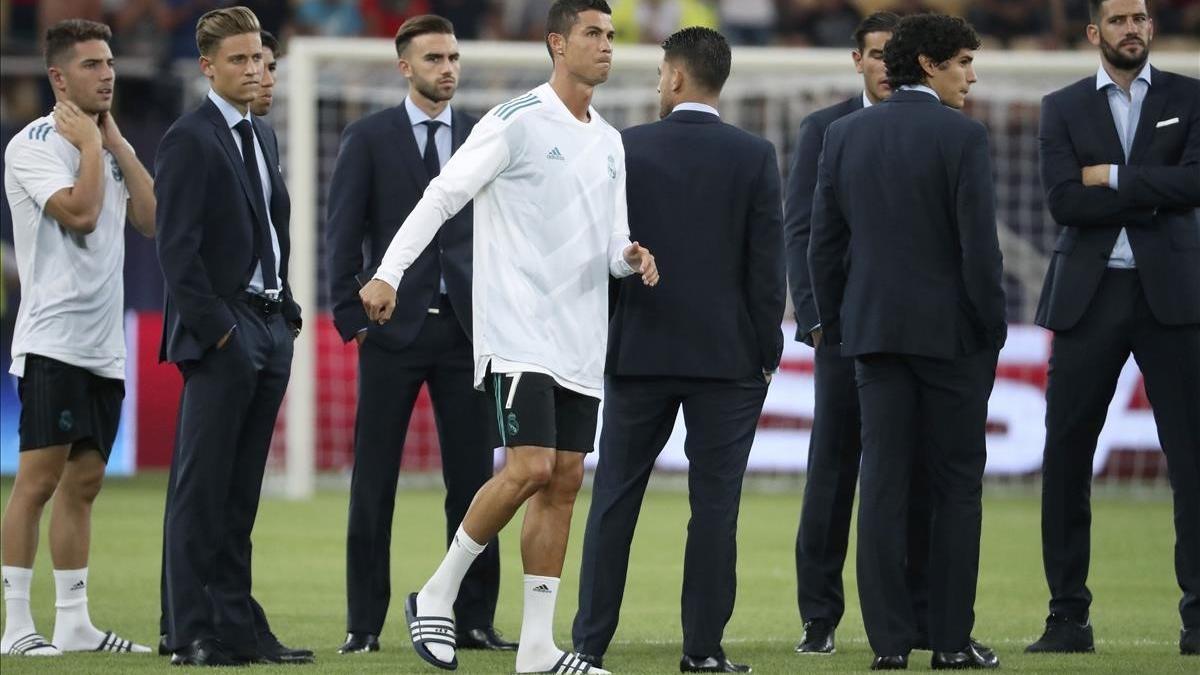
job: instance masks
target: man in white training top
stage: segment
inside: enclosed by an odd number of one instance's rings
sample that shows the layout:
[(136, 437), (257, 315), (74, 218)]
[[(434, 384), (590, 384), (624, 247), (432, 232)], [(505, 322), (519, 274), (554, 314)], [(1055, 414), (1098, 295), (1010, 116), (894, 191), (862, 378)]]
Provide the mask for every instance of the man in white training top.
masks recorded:
[[(0, 528), (3, 585), (7, 614), (0, 650), (6, 655), (54, 656), (66, 651), (149, 652), (148, 648), (94, 627), (89, 616), (87, 594), (92, 505), (99, 492), (116, 435), (124, 395), (125, 351), (123, 312), (124, 231), (126, 218), (145, 236), (155, 235), (155, 201), (151, 177), (119, 130), (111, 112), (115, 80), (110, 28), (99, 23), (74, 18), (54, 24), (45, 35), (47, 73), (56, 99), (54, 113), (35, 120), (15, 135), (6, 148), (4, 185), (12, 213), (21, 298), (13, 339), (11, 373), (20, 379), (20, 454), (17, 473)], [(29, 601), (40, 516), (53, 495), (48, 537), (56, 590), (56, 618), (51, 644), (35, 629)]]
[(629, 240), (625, 196), (625, 164), (620, 135), (589, 106), (595, 87), (607, 80), (611, 66), (613, 33), (610, 8), (604, 0), (556, 0), (547, 19), (547, 44), (554, 66), (550, 82), (491, 110), (444, 167), (396, 234), (376, 274), (360, 293), (370, 320), (387, 322), (394, 306), (395, 290), (405, 269), (434, 237), (441, 224), (474, 198), (473, 344), (476, 386), (486, 388), (494, 400), (496, 446), (506, 447), (506, 466), (479, 490), (440, 567), (420, 591), (409, 595), (405, 606), (415, 650), (428, 663), (449, 670), (457, 667), (452, 606), (461, 580), (474, 559), (523, 504), (528, 504), (521, 539), (525, 573), (524, 612), (516, 664), (516, 672), (604, 673), (555, 645), (552, 632), (553, 614), (575, 497), (582, 481), (584, 455), (593, 449), (606, 348), (608, 277), (639, 273), (648, 286), (658, 282), (657, 268), (650, 252)]

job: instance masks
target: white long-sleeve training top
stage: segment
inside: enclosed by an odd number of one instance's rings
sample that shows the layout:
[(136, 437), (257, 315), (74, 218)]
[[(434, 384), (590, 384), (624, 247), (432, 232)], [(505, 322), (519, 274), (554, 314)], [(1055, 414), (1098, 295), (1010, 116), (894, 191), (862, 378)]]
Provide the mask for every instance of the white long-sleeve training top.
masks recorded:
[(598, 399), (601, 395), (608, 323), (608, 275), (624, 277), (635, 271), (624, 261), (623, 250), (629, 245), (624, 154), (620, 135), (591, 107), (589, 123), (575, 119), (548, 83), (488, 111), (430, 184), (394, 237), (375, 276), (395, 288), (404, 272), (434, 238), (438, 228), (474, 198), (472, 329), (476, 388), (481, 388), (485, 372), (538, 372), (551, 376), (561, 386)]

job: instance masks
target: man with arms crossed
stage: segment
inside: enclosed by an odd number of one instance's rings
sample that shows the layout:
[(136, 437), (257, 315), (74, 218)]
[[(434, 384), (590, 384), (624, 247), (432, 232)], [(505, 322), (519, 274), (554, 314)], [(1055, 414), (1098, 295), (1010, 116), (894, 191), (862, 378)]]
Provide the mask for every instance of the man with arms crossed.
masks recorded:
[(290, 373), (293, 339), (300, 329), (300, 313), (287, 284), (289, 200), (278, 167), (278, 149), (273, 131), (253, 118), (249, 106), (258, 96), (264, 72), (259, 21), (249, 9), (234, 7), (207, 12), (196, 25), (200, 67), (212, 87), (201, 106), (177, 120), (161, 141), (156, 162), (160, 263), (166, 279), (166, 303), (160, 359), (176, 363), (184, 379), (165, 528), (168, 623), (168, 647), (175, 651), (172, 664), (216, 666), (294, 660), (267, 629), (260, 609), (251, 597), (251, 538), (271, 436)]
[[(890, 12), (878, 12), (863, 19), (853, 35), (857, 48), (852, 54), (856, 69), (863, 77), (864, 91), (852, 98), (808, 115), (801, 123), (798, 143), (789, 175), (784, 225), (787, 244), (788, 276), (796, 315), (797, 339), (814, 347), (815, 404), (801, 516), (796, 541), (797, 598), (805, 635), (795, 650), (802, 654), (832, 654), (835, 650), (835, 630), (844, 613), (844, 593), (842, 579), (861, 454), (858, 392), (854, 372), (854, 359), (840, 354), (837, 346), (823, 342), (808, 266), (813, 191), (817, 181), (817, 168), (826, 130), (833, 121), (883, 101), (892, 94), (883, 61), (883, 49), (901, 18)], [(928, 555), (929, 502), (924, 470), (915, 466), (909, 508), (909, 536), (908, 577), (918, 637), (914, 646), (928, 646), (926, 612), (928, 589), (925, 573)]]
[(982, 513), (982, 479), (986, 456), (987, 405), (998, 355), (1006, 336), (1005, 305), (986, 128), (959, 113), (975, 77), (972, 61), (980, 39), (962, 19), (928, 14), (903, 18), (883, 50), (893, 94), (887, 101), (834, 122), (827, 131), (814, 199), (809, 263), (824, 339), (855, 360), (863, 438), (857, 559), (858, 586), (867, 636), (875, 655), (872, 669), (903, 669), (919, 638), (907, 578), (910, 485), (913, 465), (920, 456), (929, 474), (932, 509), (929, 568), (929, 639), (934, 669), (993, 668), (1000, 664), (992, 651), (972, 639)]
[(438, 570), (419, 592), (408, 595), (406, 610), (415, 649), (422, 658), (439, 668), (456, 669), (453, 605), (466, 569), (523, 504), (527, 505), (521, 543), (525, 572), (524, 614), (516, 662), (516, 672), (602, 672), (555, 646), (552, 631), (553, 614), (574, 501), (583, 477), (583, 455), (593, 449), (605, 354), (609, 277), (641, 273), (644, 283), (654, 285), (659, 277), (651, 253), (628, 239), (624, 155), (619, 134), (589, 106), (595, 87), (607, 80), (612, 60), (611, 10), (604, 0), (557, 0), (548, 13), (546, 42), (555, 68), (549, 82), (490, 111), (430, 185), (393, 240), (375, 277), (360, 291), (369, 319), (385, 323), (393, 312), (400, 280), (446, 220), (475, 197), (473, 325), (474, 382), (492, 394), (496, 445), (507, 447), (505, 467), (478, 491)]
[[(390, 601), (390, 547), (398, 476), (408, 424), (422, 383), (429, 386), (439, 437), (446, 496), (445, 509), (447, 543), (452, 540), (475, 493), (494, 473), (486, 394), (474, 389), (470, 333), (471, 305), (472, 212), (469, 205), (449, 220), (403, 275), (392, 320), (383, 325), (369, 321), (358, 295), (360, 278), (371, 278), (399, 227), (443, 165), (468, 136), (477, 119), (449, 106), (458, 84), (460, 61), (453, 25), (441, 16), (423, 15), (406, 20), (395, 37), (399, 69), (410, 84), (404, 104), (373, 114), (346, 127), (329, 189), (326, 232), (334, 322), (344, 340), (356, 340), (359, 356), (355, 448), (346, 549), (347, 637), (339, 653), (376, 651)], [(516, 649), (516, 644), (499, 639), (492, 625), (500, 583), (499, 548), (493, 541), (470, 568), (455, 604), (459, 648)]]
[(575, 649), (598, 666), (616, 630), (628, 571), (630, 548), (648, 480), (681, 410), (685, 420), (691, 517), (688, 523), (681, 604), (683, 639), (682, 672), (750, 672), (750, 666), (731, 662), (721, 647), (725, 628), (732, 615), (736, 593), (737, 525), (743, 477), (770, 379), (778, 366), (784, 344), (780, 327), (786, 299), (778, 165), (772, 144), (721, 121), (717, 105), (732, 64), (727, 39), (712, 29), (691, 26), (666, 38), (659, 70), (660, 122), (625, 129), (630, 234), (659, 252), (672, 266), (670, 275), (653, 290), (628, 277), (621, 282), (610, 328), (605, 383), (604, 423), (582, 557), (578, 610), (573, 629)]
[[(260, 645), (271, 645), (269, 649), (259, 649), (264, 661), (275, 663), (307, 663), (314, 660), (313, 651), (306, 649), (293, 649), (282, 646), (271, 630), (264, 610), (252, 595), (250, 601)], [(257, 96), (249, 105), (250, 112), (258, 118), (268, 115), (273, 102), (273, 90), (278, 60), (282, 55), (278, 41), (271, 32), (263, 30), (260, 34), (263, 47), (262, 67), (263, 71)], [(168, 642), (169, 627), (167, 618), (166, 555), (165, 515), (169, 512), (169, 507), (164, 511), (163, 563), (161, 567), (160, 589), (160, 637), (157, 654), (164, 656), (172, 655)], [(168, 487), (167, 503), (170, 504), (177, 465), (173, 462)], [(285, 185), (281, 181), (279, 199), (290, 201)], [(265, 121), (256, 118), (255, 123), (269, 129)]]
[(1147, 60), (1154, 27), (1144, 0), (1091, 0), (1087, 39), (1100, 50), (1101, 64), (1096, 74), (1046, 96), (1042, 103), (1040, 137), (1042, 178), (1051, 215), (1064, 228), (1054, 249), (1035, 321), (1054, 332), (1049, 366), (1042, 496), (1042, 543), (1044, 568), (1051, 596), (1044, 635), (1026, 649), (1030, 652), (1094, 652), (1089, 613), (1092, 596), (1086, 584), (1090, 560), (1090, 484), (1097, 441), (1122, 368), (1132, 353), (1142, 372), (1173, 489), (1176, 537), (1175, 557), (1177, 581), (1182, 590), (1180, 652), (1200, 655), (1200, 81), (1153, 68)]
[[(19, 465), (0, 533), (7, 618), (0, 649), (4, 655), (58, 655), (65, 651), (150, 652), (149, 648), (93, 627), (87, 607), (88, 559), (91, 534), (91, 512), (117, 432), (124, 393), (125, 357), (123, 302), (124, 227), (126, 219), (147, 238), (155, 235), (153, 180), (122, 135), (111, 113), (115, 76), (108, 26), (85, 20), (64, 20), (46, 31), (45, 58), (56, 103), (53, 114), (38, 119), (16, 134), (6, 149), (4, 183), (13, 217), (15, 247), (22, 294), (13, 338), (11, 373), (18, 378), (21, 401)], [(49, 534), (56, 589), (56, 622), (51, 644), (34, 629), (29, 596), (41, 513), (53, 495)]]

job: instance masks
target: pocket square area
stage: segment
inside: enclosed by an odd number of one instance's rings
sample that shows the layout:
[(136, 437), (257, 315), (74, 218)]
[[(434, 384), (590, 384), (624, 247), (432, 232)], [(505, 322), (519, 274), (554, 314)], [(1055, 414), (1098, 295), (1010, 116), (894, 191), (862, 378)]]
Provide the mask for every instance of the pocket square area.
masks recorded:
[(1181, 120), (1178, 116), (1170, 119), (1160, 121), (1156, 124), (1156, 128), (1160, 128), (1172, 125), (1177, 123)]

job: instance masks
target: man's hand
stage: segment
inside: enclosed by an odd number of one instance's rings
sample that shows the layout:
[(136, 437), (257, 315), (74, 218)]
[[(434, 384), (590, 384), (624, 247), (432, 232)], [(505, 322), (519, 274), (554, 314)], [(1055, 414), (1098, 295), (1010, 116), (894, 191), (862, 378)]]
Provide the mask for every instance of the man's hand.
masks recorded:
[(644, 284), (648, 286), (655, 286), (659, 280), (659, 276), (654, 256), (637, 242), (633, 242), (622, 251), (625, 262), (631, 266), (635, 272), (641, 275)]
[(103, 147), (111, 152), (127, 147), (128, 143), (121, 133), (110, 111), (99, 114), (98, 123), (98, 127), (100, 130)]
[(812, 346), (815, 348), (819, 347), (820, 344), (823, 338), (823, 331), (822, 327), (818, 326), (810, 332), (810, 338), (812, 342)]
[(372, 279), (360, 289), (359, 294), (368, 317), (370, 321), (376, 322), (382, 325), (390, 319), (396, 305), (396, 290), (385, 282), (378, 279)]
[(1108, 180), (1109, 179), (1110, 165), (1106, 164), (1102, 165), (1093, 165), (1082, 168), (1082, 183), (1086, 186), (1092, 186), (1109, 187)]
[(354, 335), (354, 339), (357, 345), (360, 346), (364, 343), (367, 336), (367, 330), (363, 330)]
[(100, 127), (74, 103), (66, 100), (60, 100), (55, 106), (53, 112), (55, 123), (56, 131), (75, 147), (81, 151), (89, 145), (102, 146), (103, 142)]
[(764, 369), (763, 374), (766, 384), (770, 385), (773, 378), (773, 371), (771, 371)]

